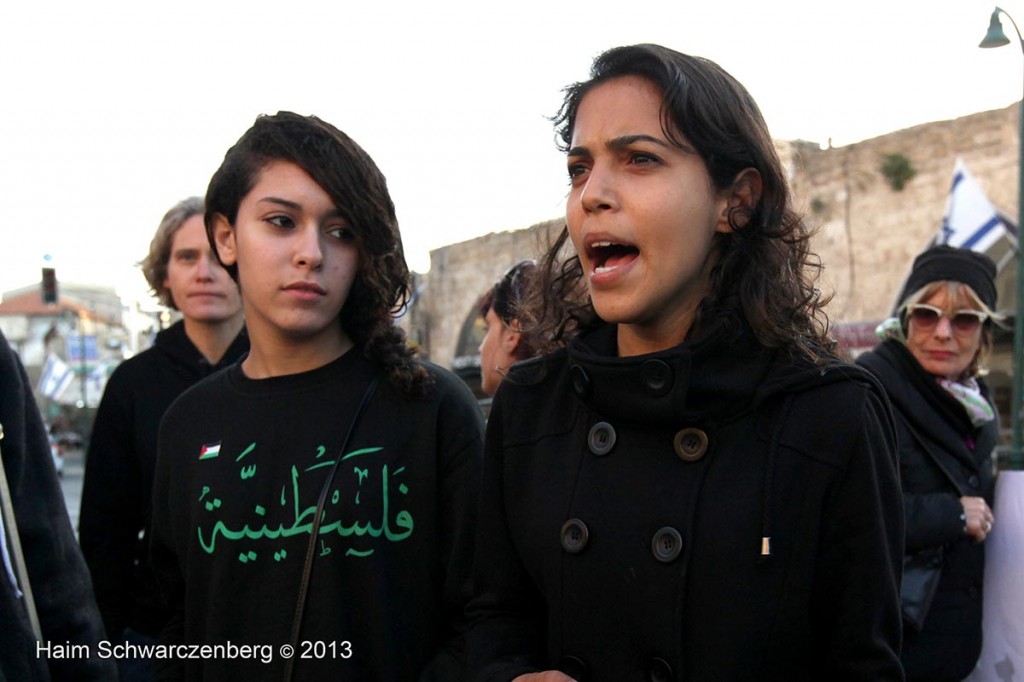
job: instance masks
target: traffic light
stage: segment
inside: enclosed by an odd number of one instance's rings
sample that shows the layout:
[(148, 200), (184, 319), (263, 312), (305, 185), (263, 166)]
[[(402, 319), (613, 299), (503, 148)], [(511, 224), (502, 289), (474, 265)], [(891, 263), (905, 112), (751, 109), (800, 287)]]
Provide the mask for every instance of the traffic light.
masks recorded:
[(56, 304), (58, 300), (58, 289), (56, 276), (54, 268), (42, 268), (42, 299), (45, 304)]

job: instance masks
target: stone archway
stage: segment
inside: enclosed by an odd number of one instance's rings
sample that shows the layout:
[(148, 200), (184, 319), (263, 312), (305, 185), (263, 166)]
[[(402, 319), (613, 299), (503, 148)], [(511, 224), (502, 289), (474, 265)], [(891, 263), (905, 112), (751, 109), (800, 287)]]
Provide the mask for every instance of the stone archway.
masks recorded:
[(455, 349), (451, 364), (452, 370), (467, 383), (479, 400), (485, 397), (481, 389), (481, 380), (479, 347), (485, 335), (484, 321), (479, 312), (479, 306), (483, 298), (481, 293), (467, 313), (456, 341)]
[[(470, 330), (481, 298), (509, 267), (524, 259), (541, 258), (550, 240), (563, 228), (564, 220), (556, 219), (537, 224), (525, 229), (491, 234), (469, 241), (447, 246), (431, 251), (431, 270), (423, 276), (424, 285), (414, 307), (410, 306), (410, 314), (406, 329), (411, 339), (419, 340), (425, 356), (436, 364), (458, 371), (457, 363), (471, 363), (468, 357), (475, 357), (479, 341), (473, 342)], [(478, 375), (478, 357), (473, 370)]]

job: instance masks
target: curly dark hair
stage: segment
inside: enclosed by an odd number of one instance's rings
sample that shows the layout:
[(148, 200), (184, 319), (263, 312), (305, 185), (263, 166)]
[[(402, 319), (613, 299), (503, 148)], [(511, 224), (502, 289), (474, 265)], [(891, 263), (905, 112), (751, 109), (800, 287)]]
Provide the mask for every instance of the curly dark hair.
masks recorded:
[[(366, 355), (383, 366), (391, 382), (408, 395), (422, 395), (427, 389), (429, 376), (424, 367), (416, 362), (402, 330), (394, 324), (394, 317), (410, 300), (409, 273), (405, 259), (395, 209), (388, 191), (385, 178), (369, 155), (346, 134), (319, 118), (283, 111), (273, 115), (261, 115), (247, 132), (228, 150), (222, 163), (213, 176), (207, 189), (205, 220), (207, 235), (216, 254), (213, 226), (214, 215), (221, 214), (234, 227), (241, 202), (256, 183), (260, 172), (272, 161), (288, 161), (302, 168), (329, 196), (355, 234), (359, 250), (359, 270), (340, 314), (340, 322), (347, 335), (357, 344), (362, 344)], [(237, 283), (238, 273), (236, 265), (225, 266)]]
[[(700, 304), (691, 333), (712, 320), (722, 320), (738, 335), (747, 324), (761, 344), (770, 348), (788, 348), (817, 361), (832, 356), (834, 342), (828, 338), (827, 300), (815, 286), (822, 264), (809, 248), (810, 232), (802, 218), (792, 210), (785, 174), (758, 106), (744, 87), (714, 62), (650, 44), (613, 48), (596, 57), (588, 80), (566, 87), (563, 104), (553, 120), (562, 152), (570, 149), (577, 114), (582, 100), (595, 86), (618, 77), (635, 76), (649, 81), (662, 92), (662, 128), (668, 140), (679, 147), (695, 149), (704, 162), (716, 190), (728, 190), (742, 171), (751, 167), (759, 172), (764, 187), (755, 207), (733, 207), (728, 217), (732, 232), (715, 234), (718, 261), (712, 271), (710, 293)], [(564, 342), (574, 333), (600, 322), (587, 294), (580, 259), (567, 247), (568, 231), (564, 229), (550, 245), (542, 264), (540, 316), (551, 338)]]

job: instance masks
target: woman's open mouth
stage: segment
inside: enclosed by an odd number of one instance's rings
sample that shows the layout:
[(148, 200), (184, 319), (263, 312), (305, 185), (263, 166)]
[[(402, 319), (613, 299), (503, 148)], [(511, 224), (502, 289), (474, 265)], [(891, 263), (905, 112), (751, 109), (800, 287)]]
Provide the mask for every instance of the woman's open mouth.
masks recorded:
[(599, 274), (610, 272), (635, 260), (639, 256), (639, 251), (635, 246), (608, 241), (600, 241), (590, 244), (587, 248), (587, 255), (593, 266), (593, 274)]

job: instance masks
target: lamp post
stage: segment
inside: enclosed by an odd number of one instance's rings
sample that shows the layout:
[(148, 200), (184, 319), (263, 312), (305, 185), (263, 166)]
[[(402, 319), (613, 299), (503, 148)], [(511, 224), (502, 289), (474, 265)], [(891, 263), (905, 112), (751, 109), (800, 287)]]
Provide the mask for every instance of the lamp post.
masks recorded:
[[(1010, 460), (1010, 469), (1024, 469), (1024, 450), (1022, 450), (1022, 393), (1024, 393), (1024, 344), (1024, 257), (1022, 257), (1021, 240), (1024, 229), (1024, 97), (1022, 97), (1019, 114), (1018, 205), (1017, 234), (1017, 262), (1015, 288), (1015, 300), (1013, 358), (1012, 431), (1012, 448)], [(1015, 21), (1006, 11), (997, 6), (991, 14), (989, 29), (978, 47), (985, 48), (1000, 47), (1011, 43), (1004, 32), (998, 15), (1003, 14), (1009, 19), (1017, 34), (1019, 44), (1024, 56), (1024, 39)]]

